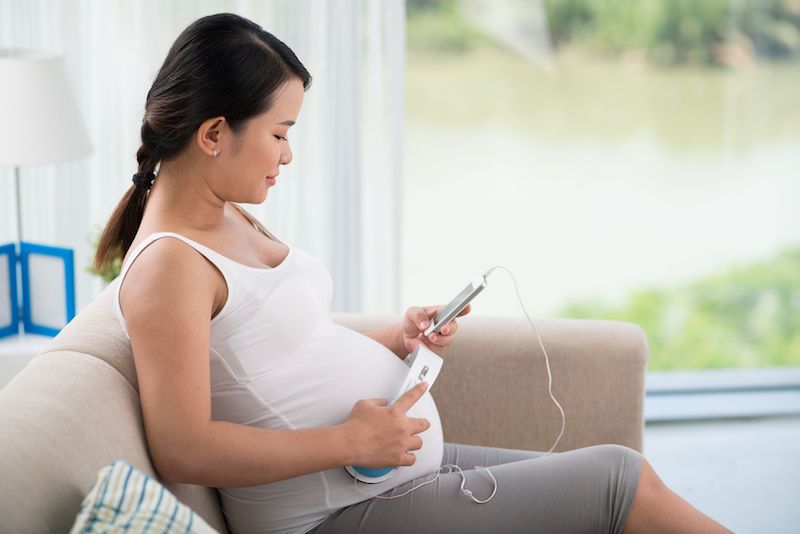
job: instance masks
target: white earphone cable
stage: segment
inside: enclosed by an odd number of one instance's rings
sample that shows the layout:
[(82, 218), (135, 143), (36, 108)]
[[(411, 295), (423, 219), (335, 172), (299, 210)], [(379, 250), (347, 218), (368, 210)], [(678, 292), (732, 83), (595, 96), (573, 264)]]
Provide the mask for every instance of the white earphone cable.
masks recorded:
[(549, 357), (545, 348), (540, 334), (537, 328), (525, 309), (518, 289), (516, 280), (513, 274), (508, 269), (503, 266), (494, 266), (483, 275), (485, 279), (492, 271), (498, 268), (504, 269), (511, 275), (520, 304), (522, 309), (535, 332), (541, 349), (545, 357), (546, 367), (548, 375), (548, 389), (549, 395), (559, 410), (561, 415), (562, 421), (561, 431), (550, 449), (546, 452), (544, 456), (548, 455), (554, 450), (561, 438), (565, 430), (565, 414), (563, 409), (552, 393), (552, 375), (549, 362)]

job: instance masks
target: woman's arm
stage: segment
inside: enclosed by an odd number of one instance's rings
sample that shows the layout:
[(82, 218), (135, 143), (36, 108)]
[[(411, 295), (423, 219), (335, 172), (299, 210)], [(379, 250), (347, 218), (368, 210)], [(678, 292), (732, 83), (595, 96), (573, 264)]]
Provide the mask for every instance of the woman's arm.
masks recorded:
[(221, 421), (210, 421), (199, 433), (190, 435), (184, 435), (180, 441), (176, 441), (171, 457), (162, 461), (159, 473), (165, 481), (214, 487), (234, 487), (260, 485), (351, 464), (349, 447), (343, 424), (319, 428), (291, 430), (258, 428)]

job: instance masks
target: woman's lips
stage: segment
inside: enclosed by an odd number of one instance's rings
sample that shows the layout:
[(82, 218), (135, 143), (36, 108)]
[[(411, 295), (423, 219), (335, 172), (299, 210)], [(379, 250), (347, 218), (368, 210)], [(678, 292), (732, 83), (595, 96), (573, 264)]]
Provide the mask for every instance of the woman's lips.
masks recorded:
[(276, 184), (276, 177), (269, 177), (269, 175), (266, 179), (269, 183), (273, 185)]

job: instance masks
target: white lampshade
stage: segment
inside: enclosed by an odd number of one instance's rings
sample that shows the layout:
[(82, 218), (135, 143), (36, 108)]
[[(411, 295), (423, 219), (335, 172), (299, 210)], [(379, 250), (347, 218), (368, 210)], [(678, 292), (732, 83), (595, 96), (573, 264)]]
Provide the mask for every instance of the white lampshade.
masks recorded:
[(68, 80), (62, 57), (45, 51), (28, 50), (0, 49), (0, 116), (4, 126), (0, 130), (0, 165), (32, 165), (51, 164), (79, 158), (91, 154), (92, 148), (73, 93)]

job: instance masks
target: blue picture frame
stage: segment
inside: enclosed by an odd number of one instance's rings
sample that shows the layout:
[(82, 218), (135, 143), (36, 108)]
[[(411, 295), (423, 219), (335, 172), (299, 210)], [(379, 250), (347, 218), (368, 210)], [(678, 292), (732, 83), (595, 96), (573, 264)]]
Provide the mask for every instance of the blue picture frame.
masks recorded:
[[(19, 312), (19, 302), (17, 290), (17, 261), (16, 244), (12, 242), (4, 245), (0, 246), (0, 262), (6, 262), (8, 269), (8, 305), (10, 309), (10, 323), (6, 325), (0, 325), (0, 338), (18, 334)], [(0, 303), (4, 303), (4, 299), (0, 299)]]
[[(20, 259), (22, 279), (23, 315), (22, 319), (25, 332), (51, 336), (57, 335), (63, 327), (75, 317), (75, 287), (74, 264), (74, 254), (72, 249), (37, 244), (23, 241), (20, 245)], [(32, 314), (30, 294), (30, 255), (39, 255), (55, 257), (63, 260), (64, 266), (65, 312), (66, 322), (58, 328), (49, 325), (35, 324), (32, 319)]]

